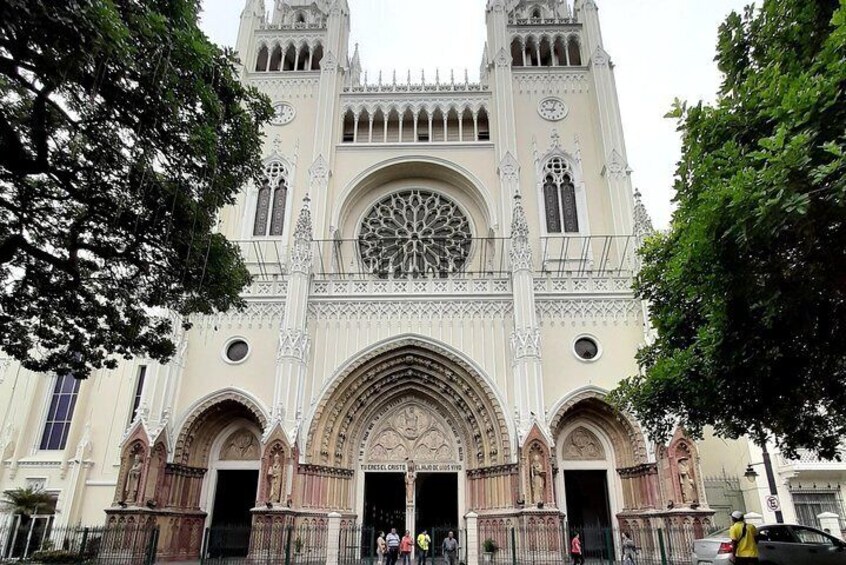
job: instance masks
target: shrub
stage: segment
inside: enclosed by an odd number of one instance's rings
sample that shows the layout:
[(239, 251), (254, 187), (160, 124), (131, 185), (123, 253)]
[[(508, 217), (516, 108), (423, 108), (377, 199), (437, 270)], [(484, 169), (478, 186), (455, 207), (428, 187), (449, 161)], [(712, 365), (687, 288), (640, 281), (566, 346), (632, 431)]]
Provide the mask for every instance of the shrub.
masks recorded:
[(483, 543), (483, 548), (485, 553), (493, 553), (497, 552), (499, 548), (495, 540), (491, 538), (486, 538)]

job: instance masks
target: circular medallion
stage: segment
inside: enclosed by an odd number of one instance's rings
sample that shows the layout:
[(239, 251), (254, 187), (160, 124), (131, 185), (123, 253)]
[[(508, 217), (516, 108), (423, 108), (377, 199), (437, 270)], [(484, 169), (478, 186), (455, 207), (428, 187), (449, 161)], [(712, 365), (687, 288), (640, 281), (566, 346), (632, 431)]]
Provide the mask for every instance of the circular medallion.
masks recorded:
[(271, 125), (282, 126), (291, 123), (295, 117), (296, 113), (294, 107), (287, 103), (278, 103), (273, 106), (274, 114), (270, 121)]
[(549, 121), (559, 121), (564, 119), (567, 115), (569, 110), (565, 103), (561, 100), (557, 98), (547, 98), (540, 101), (538, 111), (542, 118)]

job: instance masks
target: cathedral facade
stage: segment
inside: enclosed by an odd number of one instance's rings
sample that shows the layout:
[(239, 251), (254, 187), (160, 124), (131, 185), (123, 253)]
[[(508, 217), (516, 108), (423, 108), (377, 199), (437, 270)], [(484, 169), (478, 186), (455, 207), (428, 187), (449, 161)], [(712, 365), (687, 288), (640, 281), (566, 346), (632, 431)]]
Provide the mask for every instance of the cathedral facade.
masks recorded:
[(627, 529), (667, 524), (704, 529), (710, 518), (697, 447), (679, 430), (666, 446), (651, 443), (634, 417), (618, 411), (605, 400), (618, 381), (636, 372), (635, 351), (649, 336), (646, 308), (631, 292), (639, 244), (651, 229), (644, 207), (632, 188), (611, 60), (604, 48), (594, 0), (490, 0), (480, 8), (488, 29), (477, 83), (465, 75), (363, 74), (359, 50), (349, 46), (350, 10), (345, 0), (246, 0), (237, 43), (243, 81), (269, 96), (276, 112), (266, 132), (264, 176), (243, 189), (237, 204), (222, 211), (220, 230), (238, 244), (254, 276), (243, 311), (194, 319), (192, 329), (176, 334), (177, 354), (167, 365), (137, 359), (78, 383), (65, 376), (32, 375), (8, 362), (0, 379), (0, 401), (5, 409), (0, 447), (0, 489), (37, 485), (57, 494), (54, 524), (154, 522), (163, 528), (158, 553), (169, 559), (196, 557), (205, 529), (225, 524), (267, 525), (294, 520), (321, 524), (329, 513), (372, 528), (462, 528), (471, 512), (480, 526), (565, 522), (570, 530), (592, 526)]

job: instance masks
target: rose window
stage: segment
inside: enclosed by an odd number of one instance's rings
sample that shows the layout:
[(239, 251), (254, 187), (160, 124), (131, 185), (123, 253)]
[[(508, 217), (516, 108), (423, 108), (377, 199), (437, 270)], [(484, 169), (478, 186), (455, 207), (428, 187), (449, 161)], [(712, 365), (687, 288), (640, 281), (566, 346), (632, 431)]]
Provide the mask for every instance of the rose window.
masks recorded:
[(468, 259), (472, 238), (468, 219), (455, 202), (439, 194), (423, 190), (410, 190), (388, 195), (370, 209), (362, 223), (359, 238), (360, 253), (364, 269), (370, 273), (385, 277), (392, 276), (433, 276), (444, 277), (463, 270)]

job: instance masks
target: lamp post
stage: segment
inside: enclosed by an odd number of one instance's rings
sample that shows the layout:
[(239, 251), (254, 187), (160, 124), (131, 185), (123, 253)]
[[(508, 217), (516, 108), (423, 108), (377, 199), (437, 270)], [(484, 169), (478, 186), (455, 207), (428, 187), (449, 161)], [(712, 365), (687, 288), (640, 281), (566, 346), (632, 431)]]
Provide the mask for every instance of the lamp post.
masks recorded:
[[(767, 443), (765, 440), (761, 442), (763, 463), (749, 464), (744, 474), (745, 477), (754, 483), (759, 474), (752, 468), (757, 465), (763, 465), (765, 469), (770, 495), (778, 501), (778, 493), (770, 454), (767, 447)], [(783, 514), (779, 505), (778, 509), (774, 511), (776, 522), (780, 524), (784, 523)]]

